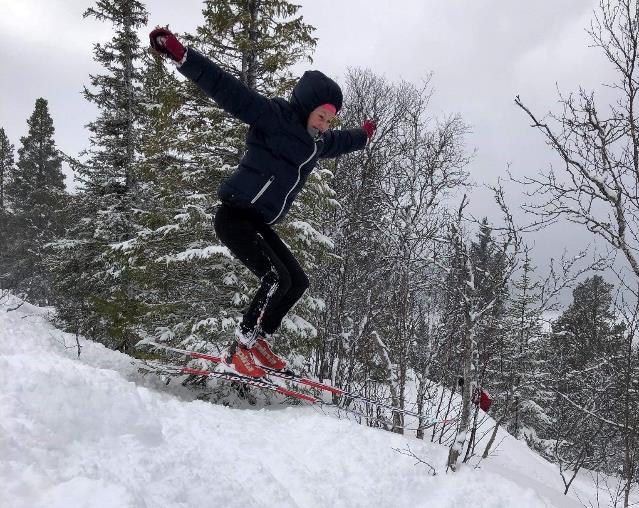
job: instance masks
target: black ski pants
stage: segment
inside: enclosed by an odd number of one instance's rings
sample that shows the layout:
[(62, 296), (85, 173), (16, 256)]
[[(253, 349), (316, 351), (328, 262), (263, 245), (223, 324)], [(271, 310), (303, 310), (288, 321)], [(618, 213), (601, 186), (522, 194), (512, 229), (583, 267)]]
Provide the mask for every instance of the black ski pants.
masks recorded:
[(258, 325), (264, 333), (270, 334), (276, 331), (285, 315), (301, 297), (309, 285), (309, 280), (296, 259), (274, 230), (258, 218), (250, 211), (223, 204), (218, 208), (215, 218), (215, 230), (220, 241), (247, 267), (262, 281), (243, 317), (241, 328), (244, 333), (252, 333)]

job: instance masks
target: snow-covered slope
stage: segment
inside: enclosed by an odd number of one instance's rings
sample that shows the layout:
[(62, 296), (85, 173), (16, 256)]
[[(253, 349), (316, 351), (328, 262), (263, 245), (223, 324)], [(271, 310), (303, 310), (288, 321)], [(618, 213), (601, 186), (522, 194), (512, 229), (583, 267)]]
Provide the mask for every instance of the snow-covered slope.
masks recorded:
[[(7, 312), (17, 301), (4, 299), (0, 306), (0, 506), (10, 508), (104, 508), (304, 507), (574, 507), (582, 506), (573, 495), (563, 497), (560, 478), (555, 467), (529, 451), (525, 445), (507, 436), (494, 457), (482, 462), (478, 470), (468, 466), (453, 474), (445, 474), (446, 449), (438, 445), (365, 427), (324, 413), (310, 406), (233, 409), (196, 400), (193, 393), (173, 383), (168, 387), (152, 376), (141, 377), (128, 357), (82, 339), (82, 355), (78, 360), (74, 337), (57, 330), (46, 321), (46, 311), (26, 304), (16, 310)], [(425, 466), (395, 450), (408, 448), (439, 471), (437, 476), (430, 476)], [(595, 494), (586, 480), (580, 480), (575, 489), (585, 503)]]

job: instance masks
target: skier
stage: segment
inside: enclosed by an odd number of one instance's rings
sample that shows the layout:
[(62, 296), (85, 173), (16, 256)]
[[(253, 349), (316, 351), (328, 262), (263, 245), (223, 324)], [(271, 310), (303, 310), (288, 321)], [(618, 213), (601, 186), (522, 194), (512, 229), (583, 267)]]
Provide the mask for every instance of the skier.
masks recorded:
[(339, 85), (319, 71), (306, 71), (295, 86), (290, 100), (280, 98), (268, 99), (248, 87), (193, 48), (185, 48), (171, 32), (164, 28), (157, 28), (150, 33), (150, 44), (153, 50), (172, 59), (181, 73), (192, 81), (228, 113), (249, 125), (246, 141), (246, 151), (235, 172), (219, 187), (218, 194), (221, 204), (216, 213), (214, 227), (220, 241), (262, 281), (235, 333), (235, 340), (225, 355), (225, 363), (242, 375), (261, 378), (267, 374), (257, 363), (275, 370), (286, 370), (286, 362), (272, 351), (268, 339), (277, 330), (286, 314), (302, 296), (309, 284), (308, 278), (293, 255), (272, 227), (284, 218), (319, 158), (334, 157), (362, 149), (375, 133), (376, 123), (367, 119), (360, 128), (348, 130), (329, 130), (329, 126), (342, 106), (342, 93)]

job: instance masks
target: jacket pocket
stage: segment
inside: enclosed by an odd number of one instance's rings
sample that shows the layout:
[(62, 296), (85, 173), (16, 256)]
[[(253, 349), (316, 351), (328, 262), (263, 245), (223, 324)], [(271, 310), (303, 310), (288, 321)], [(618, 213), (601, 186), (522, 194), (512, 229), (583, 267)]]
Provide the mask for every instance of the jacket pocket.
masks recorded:
[(274, 181), (275, 177), (273, 174), (267, 181), (253, 198), (250, 203), (253, 204), (259, 199), (272, 183)]

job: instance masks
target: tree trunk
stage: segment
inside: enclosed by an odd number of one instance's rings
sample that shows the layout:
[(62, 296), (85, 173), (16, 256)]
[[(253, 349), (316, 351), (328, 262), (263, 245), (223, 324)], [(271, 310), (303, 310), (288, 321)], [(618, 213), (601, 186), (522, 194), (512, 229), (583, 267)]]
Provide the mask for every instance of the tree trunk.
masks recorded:
[(462, 451), (465, 443), (470, 422), (471, 410), (472, 382), (471, 378), (472, 374), (472, 342), (471, 331), (469, 326), (470, 320), (468, 311), (466, 311), (466, 320), (467, 326), (463, 338), (462, 346), (463, 356), (463, 372), (464, 384), (462, 388), (462, 405), (459, 423), (456, 435), (453, 443), (450, 449), (448, 458), (447, 465), (451, 470), (456, 471), (458, 458)]

